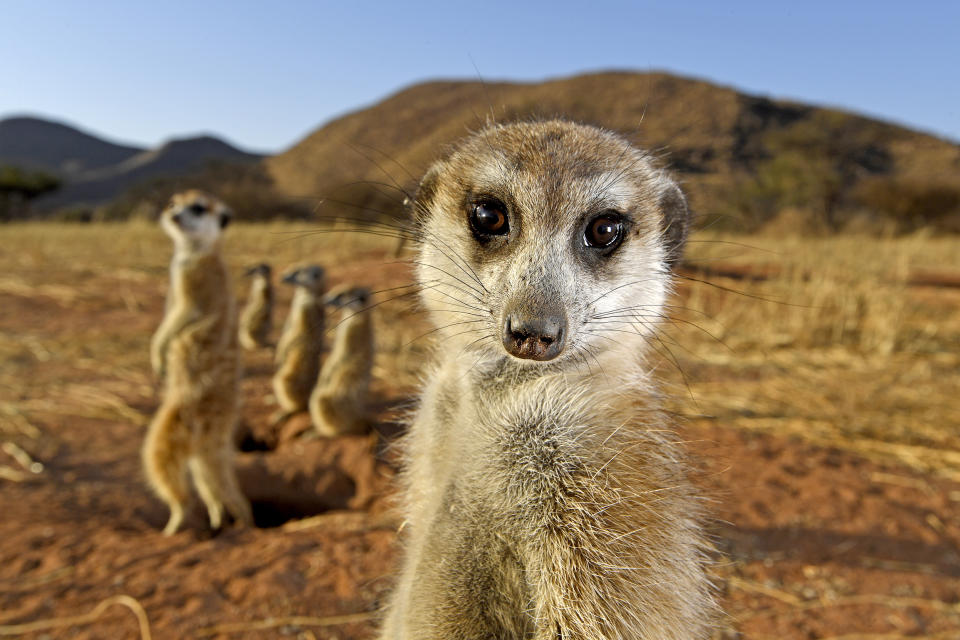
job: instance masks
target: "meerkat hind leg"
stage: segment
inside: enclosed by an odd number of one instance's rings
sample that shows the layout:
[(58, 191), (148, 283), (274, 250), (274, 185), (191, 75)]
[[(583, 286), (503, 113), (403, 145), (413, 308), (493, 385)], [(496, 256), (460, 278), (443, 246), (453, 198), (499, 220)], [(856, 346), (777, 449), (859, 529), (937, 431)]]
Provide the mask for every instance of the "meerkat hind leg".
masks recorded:
[(164, 535), (172, 535), (180, 528), (185, 516), (185, 506), (189, 499), (189, 487), (187, 473), (187, 460), (189, 452), (189, 441), (185, 426), (179, 418), (179, 406), (171, 403), (162, 405), (151, 424), (142, 452), (144, 469), (151, 487), (154, 491), (170, 508), (170, 517), (163, 531)]
[(195, 488), (206, 508), (211, 529), (215, 531), (221, 529), (224, 506), (216, 489), (217, 481), (215, 477), (215, 470), (211, 468), (209, 464), (199, 458), (195, 457), (190, 459), (189, 466)]
[(240, 489), (233, 462), (230, 441), (224, 442), (219, 438), (215, 437), (198, 442), (189, 465), (197, 491), (207, 508), (211, 527), (215, 530), (221, 528), (224, 509), (237, 521), (250, 527), (253, 523), (252, 511), (249, 502)]

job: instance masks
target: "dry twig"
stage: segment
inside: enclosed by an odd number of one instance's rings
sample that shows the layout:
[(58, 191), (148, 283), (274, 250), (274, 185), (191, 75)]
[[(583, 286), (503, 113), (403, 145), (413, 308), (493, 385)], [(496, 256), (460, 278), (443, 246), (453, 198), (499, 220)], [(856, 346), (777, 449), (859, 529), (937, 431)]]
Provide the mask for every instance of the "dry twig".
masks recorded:
[(27, 623), (8, 625), (0, 625), (0, 636), (14, 636), (32, 632), (50, 629), (85, 625), (93, 622), (103, 614), (110, 606), (117, 605), (125, 606), (133, 612), (138, 620), (141, 640), (152, 640), (148, 618), (145, 610), (139, 601), (128, 595), (117, 595), (106, 599), (101, 602), (88, 613), (82, 615), (42, 620)]

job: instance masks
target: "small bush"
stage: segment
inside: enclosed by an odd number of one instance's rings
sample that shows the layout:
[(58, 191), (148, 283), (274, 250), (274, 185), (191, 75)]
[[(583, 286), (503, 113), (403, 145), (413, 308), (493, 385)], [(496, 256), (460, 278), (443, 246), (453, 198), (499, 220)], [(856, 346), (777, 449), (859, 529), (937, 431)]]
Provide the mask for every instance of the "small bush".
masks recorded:
[(933, 184), (922, 184), (888, 179), (878, 178), (859, 184), (854, 196), (861, 206), (885, 216), (895, 218), (899, 231), (911, 231), (927, 226), (932, 226), (943, 230), (956, 232), (960, 231), (960, 188), (951, 185)]
[(40, 171), (30, 171), (14, 166), (0, 166), (0, 220), (7, 220), (21, 215), (26, 212), (30, 201), (39, 196), (57, 189), (61, 183), (57, 177)]

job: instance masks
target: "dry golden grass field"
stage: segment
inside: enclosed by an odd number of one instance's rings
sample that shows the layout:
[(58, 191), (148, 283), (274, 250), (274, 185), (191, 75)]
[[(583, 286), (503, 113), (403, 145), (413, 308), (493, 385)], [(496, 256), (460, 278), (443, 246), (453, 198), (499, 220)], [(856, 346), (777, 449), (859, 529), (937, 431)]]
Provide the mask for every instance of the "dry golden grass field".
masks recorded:
[[(0, 226), (0, 638), (369, 638), (396, 559), (396, 521), (389, 507), (394, 464), (389, 443), (402, 429), (398, 417), (415, 392), (419, 369), (429, 356), (432, 337), (408, 290), (410, 265), (393, 257), (394, 240), (361, 234), (317, 232), (312, 224), (237, 225), (228, 230), (226, 250), (241, 301), (245, 295), (242, 268), (266, 259), (278, 270), (306, 260), (326, 265), (332, 284), (351, 280), (374, 288), (378, 349), (374, 388), (377, 434), (323, 441), (295, 437), (306, 425), (301, 416), (276, 434), (269, 429), (271, 353), (246, 356), (240, 472), (260, 528), (207, 533), (199, 509), (175, 537), (159, 535), (167, 513), (146, 489), (139, 468), (139, 445), (159, 394), (147, 358), (149, 339), (162, 314), (170, 246), (158, 227), (144, 223), (75, 226), (34, 223)], [(960, 239), (918, 235), (893, 239), (846, 236), (812, 239), (765, 236), (736, 237), (701, 233), (691, 240), (672, 312), (650, 359), (662, 376), (697, 468), (697, 480), (711, 500), (712, 530), (718, 550), (714, 573), (730, 626), (717, 637), (779, 640), (960, 639)], [(278, 325), (291, 294), (280, 285)]]

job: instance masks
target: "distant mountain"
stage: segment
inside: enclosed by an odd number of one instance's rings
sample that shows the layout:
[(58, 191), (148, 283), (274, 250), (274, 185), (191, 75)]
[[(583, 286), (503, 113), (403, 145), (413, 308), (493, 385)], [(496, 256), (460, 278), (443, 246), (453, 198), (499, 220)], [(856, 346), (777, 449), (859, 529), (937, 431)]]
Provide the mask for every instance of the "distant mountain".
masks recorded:
[(874, 219), (888, 217), (918, 225), (935, 220), (960, 220), (960, 145), (895, 125), (844, 112), (745, 94), (706, 82), (662, 73), (609, 72), (591, 74), (533, 84), (462, 82), (430, 82), (412, 86), (374, 105), (343, 116), (319, 128), (290, 149), (264, 162), (278, 190), (287, 196), (325, 198), (322, 212), (348, 214), (356, 205), (337, 211), (337, 201), (348, 200), (368, 209), (397, 206), (401, 198), (387, 185), (398, 184), (407, 190), (448, 145), (491, 120), (503, 122), (534, 117), (562, 116), (616, 130), (660, 156), (682, 178), (695, 210), (702, 214), (732, 214), (749, 228), (758, 226), (788, 209), (798, 209), (834, 230), (860, 217)]
[(37, 208), (48, 209), (70, 206), (103, 204), (110, 201), (131, 187), (151, 180), (191, 175), (198, 172), (212, 162), (223, 162), (237, 164), (247, 164), (259, 161), (263, 156), (242, 151), (215, 137), (203, 136), (169, 141), (155, 150), (143, 151), (116, 164), (80, 173), (67, 182), (61, 189), (37, 201)]
[(47, 211), (68, 207), (95, 206), (107, 203), (133, 187), (152, 180), (194, 175), (211, 163), (248, 164), (259, 162), (263, 156), (242, 151), (215, 137), (203, 136), (172, 140), (153, 150), (115, 144), (61, 123), (30, 117), (16, 117), (0, 120), (0, 166), (10, 165), (30, 170), (39, 170), (56, 175), (63, 183), (59, 189), (34, 201), (32, 207), (33, 211)]
[(31, 117), (15, 117), (0, 120), (0, 165), (13, 165), (25, 168), (42, 170), (66, 179), (84, 172), (98, 169), (122, 162), (145, 150), (141, 148), (111, 143), (64, 124)]

